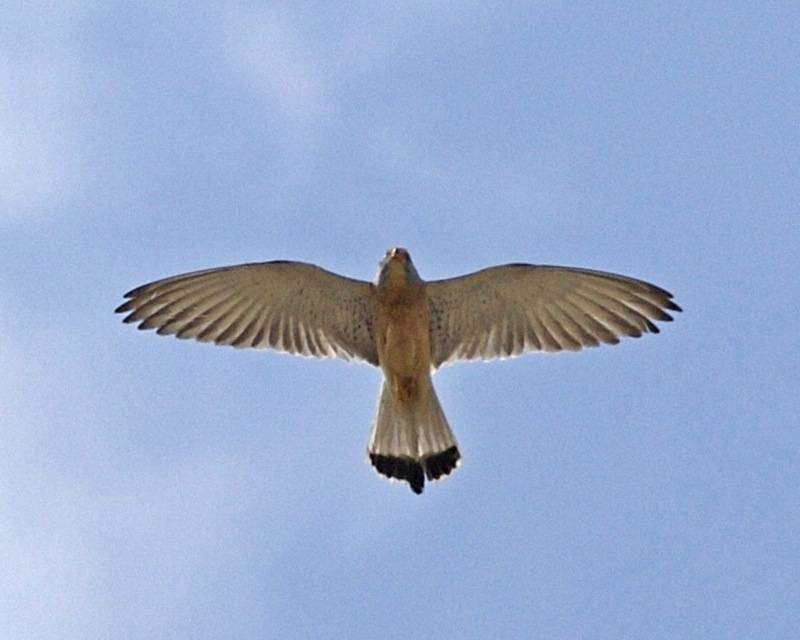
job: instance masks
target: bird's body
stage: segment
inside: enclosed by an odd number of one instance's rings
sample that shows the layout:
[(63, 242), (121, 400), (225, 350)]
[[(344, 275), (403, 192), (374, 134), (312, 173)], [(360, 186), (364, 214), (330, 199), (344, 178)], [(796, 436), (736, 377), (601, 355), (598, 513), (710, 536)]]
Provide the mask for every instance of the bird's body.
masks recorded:
[(652, 320), (671, 321), (664, 309), (679, 311), (669, 292), (639, 280), (603, 272), (571, 268), (515, 264), (491, 268), (457, 278), (426, 283), (419, 276), (406, 250), (397, 248), (388, 251), (374, 284), (342, 277), (309, 264), (282, 261), (241, 265), (190, 273), (161, 280), (132, 290), (117, 311), (126, 313), (125, 322), (139, 322), (139, 328), (237, 347), (271, 348), (297, 354), (363, 360), (381, 368), (384, 378), (368, 447), (369, 460), (381, 474), (408, 482), (415, 493), (421, 493), (426, 479), (435, 480), (453, 471), (461, 455), (434, 389), (430, 375), (441, 365), (451, 360), (503, 358), (534, 350), (554, 351), (617, 343), (621, 334), (639, 338), (645, 332), (659, 332)]
[(432, 380), (429, 305), (425, 284), (419, 277), (405, 250), (395, 249), (388, 254), (375, 287), (375, 327), (378, 361), (385, 377), (368, 449), (371, 462), (383, 475), (408, 481), (414, 491), (421, 493), (425, 477), (436, 479), (450, 472), (457, 464), (460, 454), (433, 387)]
[(425, 289), (423, 283), (395, 283), (377, 286), (375, 291), (376, 307), (375, 325), (378, 357), (380, 366), (399, 400), (404, 388), (409, 394), (415, 387), (417, 382), (421, 377), (430, 375), (431, 365), (429, 330), (429, 315)]

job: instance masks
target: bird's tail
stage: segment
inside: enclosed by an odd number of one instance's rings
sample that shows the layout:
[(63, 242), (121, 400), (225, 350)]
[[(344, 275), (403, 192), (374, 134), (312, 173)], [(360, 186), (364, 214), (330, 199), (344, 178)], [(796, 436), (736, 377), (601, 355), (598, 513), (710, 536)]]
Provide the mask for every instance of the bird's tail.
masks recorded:
[(425, 479), (436, 480), (450, 473), (458, 464), (460, 455), (457, 444), (437, 397), (430, 376), (426, 376), (409, 400), (399, 401), (393, 393), (390, 384), (384, 379), (380, 393), (376, 415), (372, 428), (368, 448), (370, 462), (379, 473), (390, 478), (407, 481), (414, 492), (418, 494), (423, 490)]

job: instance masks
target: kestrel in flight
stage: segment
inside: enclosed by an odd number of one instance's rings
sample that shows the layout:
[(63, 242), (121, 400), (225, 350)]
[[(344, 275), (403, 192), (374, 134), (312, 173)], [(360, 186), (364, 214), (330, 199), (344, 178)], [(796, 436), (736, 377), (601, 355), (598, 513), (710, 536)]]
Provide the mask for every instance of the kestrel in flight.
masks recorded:
[(585, 347), (619, 343), (619, 338), (659, 332), (653, 321), (672, 321), (666, 310), (680, 311), (668, 291), (646, 282), (615, 274), (579, 268), (518, 264), (495, 266), (465, 276), (427, 282), (420, 278), (406, 249), (396, 248), (387, 251), (374, 283), (347, 278), (306, 263), (283, 261), (245, 264), (182, 274), (141, 286), (124, 295), (129, 299), (115, 310), (140, 329), (156, 329), (156, 333), (241, 348), (272, 349), (300, 355), (364, 361), (382, 369), (384, 376), (368, 446), (369, 461), (381, 475), (407, 482), (415, 493), (422, 493), (424, 482), (448, 475), (459, 464), (460, 452), (434, 389), (430, 376), (443, 364), (458, 360), (509, 358), (530, 351), (577, 351)]

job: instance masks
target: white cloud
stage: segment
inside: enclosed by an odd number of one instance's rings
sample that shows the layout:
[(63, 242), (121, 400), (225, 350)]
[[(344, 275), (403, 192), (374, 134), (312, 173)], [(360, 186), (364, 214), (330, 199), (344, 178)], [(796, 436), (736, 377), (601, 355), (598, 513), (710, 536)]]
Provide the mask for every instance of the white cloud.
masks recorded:
[(11, 37), (4, 37), (0, 50), (0, 217), (15, 217), (35, 214), (59, 205), (72, 196), (80, 183), (83, 163), (78, 135), (81, 65), (74, 47), (75, 40), (70, 22), (45, 13), (39, 20), (11, 16), (5, 30)]
[(279, 114), (286, 125), (291, 126), (296, 134), (313, 127), (325, 110), (326, 94), (323, 70), (309, 40), (296, 29), (286, 17), (275, 12), (264, 11), (259, 13), (240, 14), (229, 18), (224, 22), (222, 32), (222, 47), (234, 74)]
[[(101, 571), (86, 534), (86, 518), (91, 506), (76, 498), (78, 494), (62, 486), (60, 491), (37, 492), (33, 497), (20, 494), (12, 496), (13, 518), (7, 512), (3, 518), (6, 523), (0, 530), (0, 539), (5, 577), (0, 585), (0, 613), (8, 637), (73, 637), (77, 625), (87, 631), (92, 624), (102, 626), (103, 615), (97, 596)], [(31, 490), (31, 486), (23, 486), (22, 491)]]

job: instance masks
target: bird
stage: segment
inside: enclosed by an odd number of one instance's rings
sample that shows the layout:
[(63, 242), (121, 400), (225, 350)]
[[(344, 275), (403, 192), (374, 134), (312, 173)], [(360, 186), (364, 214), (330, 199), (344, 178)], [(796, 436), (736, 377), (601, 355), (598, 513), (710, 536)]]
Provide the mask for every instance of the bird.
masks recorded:
[(433, 482), (450, 474), (462, 462), (459, 447), (434, 389), (431, 376), (441, 366), (455, 361), (503, 359), (534, 351), (559, 352), (619, 343), (620, 338), (660, 332), (655, 322), (673, 321), (669, 312), (681, 312), (669, 291), (644, 281), (609, 272), (570, 267), (516, 263), (494, 266), (454, 278), (426, 281), (420, 277), (407, 250), (396, 246), (386, 252), (373, 283), (346, 277), (309, 263), (282, 260), (234, 265), (191, 272), (151, 282), (123, 294), (126, 301), (114, 310), (125, 315), (123, 322), (164, 335), (241, 348), (270, 349), (298, 355), (366, 362), (382, 370), (383, 378), (367, 448), (368, 460), (379, 474), (408, 484), (413, 493), (422, 494), (426, 479)]

